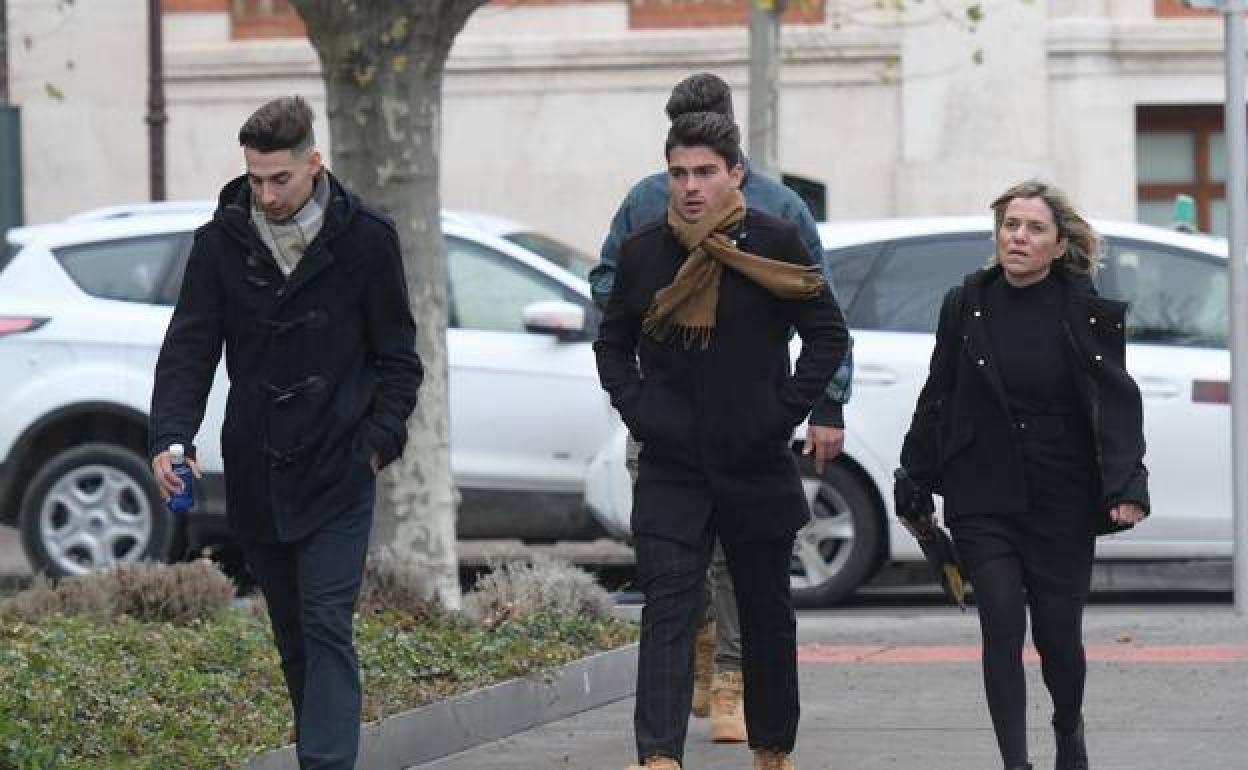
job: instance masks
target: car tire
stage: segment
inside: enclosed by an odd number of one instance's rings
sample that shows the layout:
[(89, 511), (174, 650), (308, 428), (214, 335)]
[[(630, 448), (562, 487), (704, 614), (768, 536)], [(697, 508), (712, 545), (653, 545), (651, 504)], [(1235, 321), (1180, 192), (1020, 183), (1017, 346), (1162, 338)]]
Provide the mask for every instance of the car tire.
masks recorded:
[(803, 456), (799, 461), (804, 484), (811, 502), (812, 522), (797, 533), (791, 565), (791, 588), (795, 605), (807, 607), (828, 606), (843, 602), (863, 583), (871, 577), (879, 562), (883, 538), (882, 518), (873, 499), (855, 473), (844, 464), (827, 465), (821, 477), (815, 474), (811, 459)]
[(176, 537), (174, 516), (167, 510), (145, 458), (128, 449), (111, 444), (94, 443), (63, 450), (50, 457), (35, 475), (22, 498), (19, 521), (24, 550), (34, 570), (54, 577), (84, 574), (125, 563), (169, 560)]

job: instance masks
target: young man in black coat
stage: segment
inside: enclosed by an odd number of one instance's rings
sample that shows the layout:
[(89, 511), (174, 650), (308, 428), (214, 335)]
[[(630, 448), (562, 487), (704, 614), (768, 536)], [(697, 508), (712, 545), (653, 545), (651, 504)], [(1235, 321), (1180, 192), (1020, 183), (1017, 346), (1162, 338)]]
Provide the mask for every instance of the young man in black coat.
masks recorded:
[(278, 99), (259, 108), (239, 131), (248, 173), (225, 185), (213, 220), (197, 231), (176, 308), (157, 363), (150, 430), (153, 472), (167, 496), (181, 487), (171, 468), (169, 446), (179, 443), (191, 449), (224, 345), (230, 389), (221, 439), (229, 522), (265, 597), (293, 709), (300, 770), (353, 770), (358, 748), (362, 697), (351, 623), (368, 547), (377, 472), (402, 453), (422, 374), (396, 230), (388, 219), (367, 207), (322, 166), (312, 132), (313, 114), (298, 96)]
[[(622, 245), (617, 273), (595, 346), (601, 380), (617, 410), (641, 446), (632, 517), (639, 582), (645, 596), (635, 718), (638, 755), (645, 768), (680, 768), (693, 685), (693, 639), (704, 599), (701, 584), (716, 536), (722, 541), (737, 593), (741, 621), (746, 722), (757, 769), (790, 769), (798, 719), (795, 618), (789, 591), (789, 563), (794, 535), (809, 519), (809, 510), (789, 441), (793, 428), (806, 417), (847, 353), (848, 336), (840, 310), (793, 226), (745, 207), (739, 188), (743, 172), (737, 126), (717, 113), (690, 113), (673, 120), (666, 146), (671, 203), (665, 218), (639, 230)], [(789, 372), (788, 336), (795, 327), (804, 345), (793, 374)], [(829, 424), (829, 415), (811, 414), (813, 424)]]

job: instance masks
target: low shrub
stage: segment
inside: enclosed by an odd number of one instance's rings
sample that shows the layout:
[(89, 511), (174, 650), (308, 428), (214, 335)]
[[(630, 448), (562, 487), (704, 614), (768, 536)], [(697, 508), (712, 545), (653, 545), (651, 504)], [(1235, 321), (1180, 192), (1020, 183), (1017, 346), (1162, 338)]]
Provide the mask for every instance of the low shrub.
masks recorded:
[(31, 588), (0, 603), (0, 619), (35, 623), (57, 615), (90, 617), (100, 619), (127, 616), (142, 621), (182, 624), (211, 617), (229, 605), (235, 594), (234, 584), (209, 561), (201, 559), (194, 562), (170, 565), (162, 564), (130, 564), (99, 574), (63, 578), (54, 582), (39, 576)]
[(480, 579), (472, 592), (465, 597), (464, 610), (474, 621), (490, 626), (507, 619), (523, 618), (536, 615), (567, 615), (583, 617), (598, 621), (610, 618), (614, 604), (608, 593), (584, 570), (564, 562), (542, 557), (493, 565), (492, 570)]
[(235, 595), (235, 585), (208, 559), (200, 559), (192, 562), (171, 565), (159, 564), (144, 564), (124, 566), (110, 573), (116, 587), (118, 612), (142, 621), (181, 624), (210, 618), (229, 606)]
[(441, 608), (435, 597), (433, 587), (424, 569), (413, 559), (399, 556), (389, 551), (369, 556), (366, 564), (358, 607), (361, 614), (377, 614), (385, 612), (399, 612), (415, 617), (441, 613)]

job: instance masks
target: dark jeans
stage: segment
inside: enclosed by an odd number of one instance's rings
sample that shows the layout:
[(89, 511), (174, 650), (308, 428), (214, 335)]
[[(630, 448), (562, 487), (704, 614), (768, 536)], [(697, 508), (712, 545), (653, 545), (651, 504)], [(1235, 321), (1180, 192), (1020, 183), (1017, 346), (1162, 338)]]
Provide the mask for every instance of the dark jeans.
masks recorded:
[(287, 544), (245, 544), (246, 559), (266, 599), (271, 623), (293, 709), (298, 759), (300, 770), (354, 770), (359, 741), (362, 698), (357, 659), (353, 644), (353, 614), (363, 575), (373, 511), (373, 490), (371, 486), (358, 504), (302, 540)]
[[(695, 631), (705, 605), (705, 578), (715, 534), (709, 530), (694, 545), (648, 536), (638, 536), (635, 545), (639, 585), (644, 595), (636, 704), (634, 721), (639, 760), (659, 755), (682, 761), (692, 697)], [(790, 752), (795, 742), (799, 713), (796, 650), (796, 621), (788, 583), (793, 540), (789, 537), (771, 541), (722, 543), (736, 591), (741, 627), (745, 714), (750, 747)]]

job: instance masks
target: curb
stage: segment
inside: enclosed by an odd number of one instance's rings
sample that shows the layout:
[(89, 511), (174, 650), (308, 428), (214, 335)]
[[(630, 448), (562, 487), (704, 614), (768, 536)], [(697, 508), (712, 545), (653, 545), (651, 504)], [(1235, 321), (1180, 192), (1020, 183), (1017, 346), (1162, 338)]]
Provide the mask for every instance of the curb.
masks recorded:
[[(634, 695), (638, 649), (636, 643), (613, 650), (599, 653), (548, 672), (540, 672), (403, 712), (363, 726), (356, 770), (404, 770)], [(243, 770), (299, 770), (293, 745), (262, 754), (244, 765)]]

